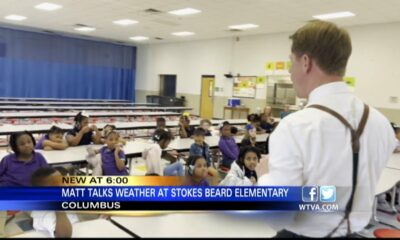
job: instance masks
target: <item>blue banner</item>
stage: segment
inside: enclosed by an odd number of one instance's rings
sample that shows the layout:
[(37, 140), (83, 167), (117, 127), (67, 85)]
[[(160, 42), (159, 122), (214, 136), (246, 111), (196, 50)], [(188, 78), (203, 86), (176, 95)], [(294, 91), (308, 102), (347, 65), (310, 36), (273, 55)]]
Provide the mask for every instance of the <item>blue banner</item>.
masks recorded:
[(130, 186), (128, 187), (11, 187), (4, 187), (0, 188), (0, 201), (6, 200), (21, 201), (31, 200), (54, 201), (154, 201), (158, 202), (169, 201), (263, 201), (279, 201), (288, 202), (301, 201), (302, 197), (301, 192), (301, 187), (186, 187), (164, 187), (142, 186), (135, 187)]
[[(0, 210), (255, 210), (318, 211), (324, 207), (318, 199), (317, 190), (304, 187), (189, 187), (185, 186), (173, 187), (148, 186), (108, 187), (86, 187), (0, 187)], [(332, 210), (339, 210), (337, 204)]]

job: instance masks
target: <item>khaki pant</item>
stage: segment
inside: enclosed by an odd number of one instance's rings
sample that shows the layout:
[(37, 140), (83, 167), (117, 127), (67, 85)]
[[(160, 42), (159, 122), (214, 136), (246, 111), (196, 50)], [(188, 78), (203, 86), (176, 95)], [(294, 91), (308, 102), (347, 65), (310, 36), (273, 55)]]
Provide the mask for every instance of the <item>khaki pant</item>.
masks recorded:
[(5, 227), (7, 215), (7, 212), (5, 211), (0, 211), (0, 238), (5, 237)]

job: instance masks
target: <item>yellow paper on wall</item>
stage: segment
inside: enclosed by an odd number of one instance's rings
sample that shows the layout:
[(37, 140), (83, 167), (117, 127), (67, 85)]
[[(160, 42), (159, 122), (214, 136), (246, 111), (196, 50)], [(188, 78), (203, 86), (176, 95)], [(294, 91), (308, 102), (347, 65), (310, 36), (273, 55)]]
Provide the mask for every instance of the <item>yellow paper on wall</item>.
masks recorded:
[(256, 83), (257, 85), (261, 85), (265, 84), (266, 80), (266, 76), (258, 76), (256, 79)]
[(275, 70), (275, 62), (267, 62), (266, 65), (266, 69), (267, 71), (271, 71)]
[(285, 62), (276, 62), (276, 70), (284, 70), (285, 68)]
[(347, 85), (351, 87), (355, 87), (356, 80), (355, 77), (344, 77), (344, 80)]

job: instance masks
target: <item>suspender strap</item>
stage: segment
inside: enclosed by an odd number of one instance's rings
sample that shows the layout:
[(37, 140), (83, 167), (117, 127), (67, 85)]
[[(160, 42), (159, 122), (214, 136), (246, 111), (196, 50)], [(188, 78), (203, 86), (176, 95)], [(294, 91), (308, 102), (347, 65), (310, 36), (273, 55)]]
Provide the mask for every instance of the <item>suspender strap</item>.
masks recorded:
[(359, 153), (359, 149), (360, 147), (359, 143), (359, 139), (365, 127), (368, 117), (369, 113), (369, 109), (368, 105), (364, 104), (364, 110), (363, 115), (358, 128), (359, 129), (355, 130), (353, 128), (348, 122), (345, 118), (335, 111), (331, 109), (321, 105), (311, 105), (307, 107), (310, 108), (315, 108), (328, 113), (334, 116), (348, 128), (349, 128), (351, 132), (353, 153)]
[(353, 128), (345, 118), (335, 111), (331, 109), (321, 105), (311, 105), (307, 108), (314, 108), (328, 113), (336, 118), (344, 125), (350, 130), (351, 134), (353, 168), (352, 169), (352, 183), (351, 194), (349, 199), (346, 205), (344, 217), (336, 228), (331, 231), (327, 237), (331, 237), (335, 233), (339, 227), (343, 222), (343, 221), (347, 220), (347, 235), (351, 234), (349, 215), (350, 215), (352, 208), (354, 196), (356, 189), (357, 182), (358, 164), (360, 145), (360, 137), (362, 134), (366, 124), (368, 117), (369, 113), (369, 109), (368, 105), (364, 104), (364, 110), (358, 129), (354, 130)]

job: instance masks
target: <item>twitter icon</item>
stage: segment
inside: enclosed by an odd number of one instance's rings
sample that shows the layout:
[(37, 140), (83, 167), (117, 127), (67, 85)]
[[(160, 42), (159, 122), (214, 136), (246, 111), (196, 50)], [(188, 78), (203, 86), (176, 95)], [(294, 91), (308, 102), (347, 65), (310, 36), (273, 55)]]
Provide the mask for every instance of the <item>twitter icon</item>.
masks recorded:
[(336, 187), (334, 186), (320, 186), (320, 201), (323, 202), (335, 202), (336, 200)]

